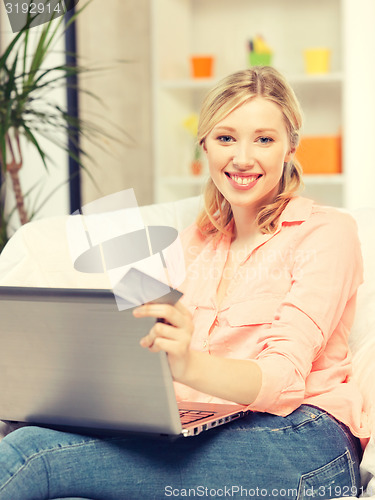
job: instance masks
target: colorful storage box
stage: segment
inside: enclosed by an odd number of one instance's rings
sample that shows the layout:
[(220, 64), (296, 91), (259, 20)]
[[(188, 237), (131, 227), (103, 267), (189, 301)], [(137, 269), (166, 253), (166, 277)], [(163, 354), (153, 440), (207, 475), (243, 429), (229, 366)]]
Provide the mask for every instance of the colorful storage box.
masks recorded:
[(198, 55), (194, 55), (190, 57), (191, 70), (191, 74), (192, 78), (210, 78), (213, 76), (214, 60), (215, 60), (214, 56), (209, 55), (205, 56)]
[(337, 174), (342, 172), (341, 136), (306, 136), (302, 137), (296, 153), (296, 157), (302, 167), (305, 174)]

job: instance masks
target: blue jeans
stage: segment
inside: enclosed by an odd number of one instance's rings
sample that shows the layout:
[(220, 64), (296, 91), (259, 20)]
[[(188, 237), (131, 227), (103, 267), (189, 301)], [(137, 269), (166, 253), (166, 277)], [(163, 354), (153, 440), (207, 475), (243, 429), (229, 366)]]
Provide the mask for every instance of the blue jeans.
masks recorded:
[(0, 500), (23, 500), (67, 498), (81, 498), (107, 500), (142, 500), (193, 497), (212, 498), (216, 497), (302, 499), (316, 497), (320, 499), (360, 494), (359, 463), (361, 456), (359, 443), (344, 426), (321, 409), (304, 405), (285, 418), (267, 414), (257, 413), (192, 438), (180, 438), (174, 441), (134, 436), (93, 437), (36, 427), (24, 427), (9, 434), (0, 444)]

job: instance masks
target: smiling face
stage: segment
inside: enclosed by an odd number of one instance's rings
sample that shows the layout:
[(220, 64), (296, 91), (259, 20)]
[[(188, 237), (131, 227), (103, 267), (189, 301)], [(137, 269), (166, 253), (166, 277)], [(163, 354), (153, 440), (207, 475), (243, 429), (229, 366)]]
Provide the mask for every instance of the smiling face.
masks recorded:
[(254, 97), (240, 106), (230, 113), (216, 125), (206, 137), (204, 143), (204, 149), (206, 153), (211, 177), (217, 188), (227, 200), (233, 209), (238, 206), (247, 208), (255, 216), (261, 206), (272, 202), (278, 193), (280, 181), (285, 163), (291, 160), (294, 152), (291, 148), (288, 133), (282, 112), (279, 106), (273, 102), (262, 97)]

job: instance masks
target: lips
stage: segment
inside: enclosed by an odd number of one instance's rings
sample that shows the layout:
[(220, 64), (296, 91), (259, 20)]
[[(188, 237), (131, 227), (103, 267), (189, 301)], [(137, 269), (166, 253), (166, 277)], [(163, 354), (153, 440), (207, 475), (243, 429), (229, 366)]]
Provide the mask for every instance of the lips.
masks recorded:
[(250, 189), (255, 186), (257, 182), (262, 175), (263, 174), (246, 174), (248, 175), (226, 172), (225, 173), (231, 185), (237, 189), (245, 190)]

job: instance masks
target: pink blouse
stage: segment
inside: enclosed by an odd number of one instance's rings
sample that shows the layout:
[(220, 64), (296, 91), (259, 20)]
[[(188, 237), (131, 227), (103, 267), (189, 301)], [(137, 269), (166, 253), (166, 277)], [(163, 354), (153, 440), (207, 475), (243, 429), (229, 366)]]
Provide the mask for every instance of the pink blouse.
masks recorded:
[[(223, 236), (219, 239), (203, 238), (196, 225), (192, 225), (181, 234), (187, 267), (187, 277), (181, 289), (184, 293), (183, 301), (193, 315), (195, 327), (191, 345), (192, 349), (223, 357), (255, 360), (262, 372), (262, 386), (257, 398), (248, 408), (254, 411), (265, 412), (283, 416), (287, 415), (304, 403), (322, 408), (348, 426), (355, 435), (362, 438), (369, 437), (369, 430), (360, 392), (351, 377), (351, 357), (347, 340), (354, 317), (357, 288), (362, 281), (362, 259), (356, 225), (352, 217), (333, 208), (319, 206), (309, 199), (297, 197), (290, 201), (282, 214), (275, 233), (264, 235), (259, 245), (249, 254), (244, 257), (218, 309), (216, 299), (216, 294), (230, 246), (230, 237)], [(175, 383), (177, 399), (210, 402), (224, 402), (218, 398), (204, 394), (181, 384)]]

